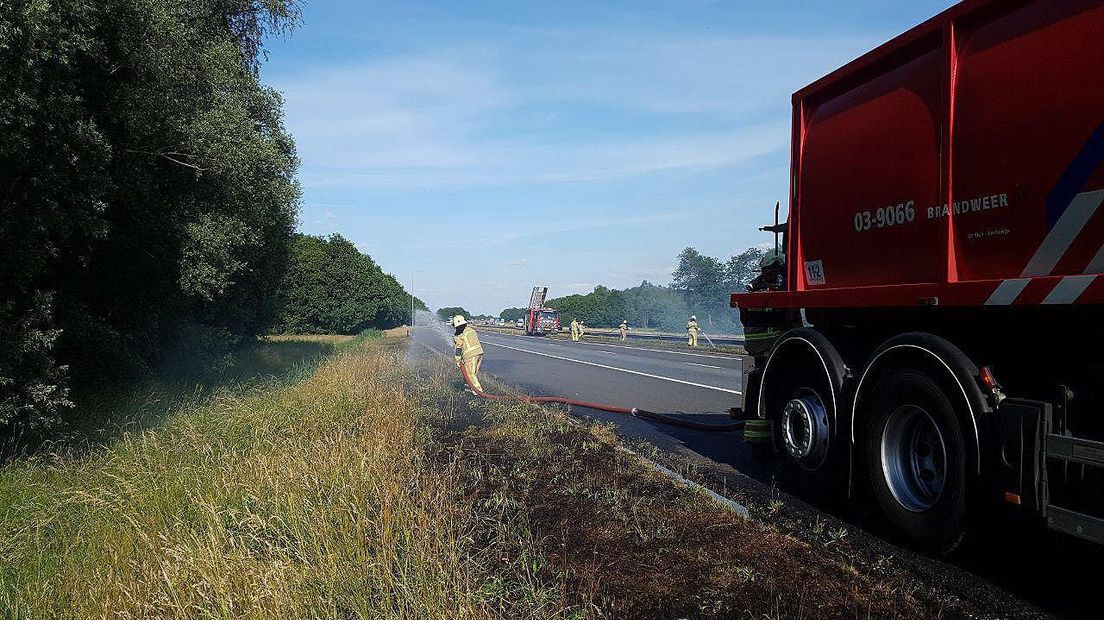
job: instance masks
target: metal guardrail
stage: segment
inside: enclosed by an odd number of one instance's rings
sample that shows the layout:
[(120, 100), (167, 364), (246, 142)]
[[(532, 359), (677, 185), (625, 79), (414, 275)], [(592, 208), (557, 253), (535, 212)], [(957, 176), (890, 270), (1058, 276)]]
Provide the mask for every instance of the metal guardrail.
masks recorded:
[[(655, 341), (684, 342), (688, 339), (686, 334), (671, 334), (637, 333), (630, 330), (626, 338), (642, 342)], [(710, 334), (709, 337), (713, 343), (720, 345), (743, 345), (745, 340), (744, 336), (728, 335), (716, 335)], [(619, 330), (613, 330), (587, 328), (585, 334), (619, 338)], [(505, 329), (523, 333), (523, 328), (510, 325), (492, 325), (497, 329)], [(701, 340), (702, 345), (708, 343), (703, 336)], [(562, 327), (560, 333), (567, 333), (567, 329)]]

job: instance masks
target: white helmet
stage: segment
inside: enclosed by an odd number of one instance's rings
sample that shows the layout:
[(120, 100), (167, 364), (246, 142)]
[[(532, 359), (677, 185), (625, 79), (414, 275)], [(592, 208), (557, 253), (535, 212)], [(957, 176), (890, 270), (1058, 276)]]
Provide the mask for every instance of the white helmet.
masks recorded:
[(691, 320), (696, 320), (696, 315), (693, 315), (689, 318), (691, 318)]
[(467, 324), (466, 318), (462, 315), (455, 315), (452, 320), (452, 327), (458, 327)]
[(763, 254), (760, 260), (760, 268), (770, 267), (776, 265), (781, 265), (785, 264), (785, 255), (783, 251), (779, 250), (771, 250)]

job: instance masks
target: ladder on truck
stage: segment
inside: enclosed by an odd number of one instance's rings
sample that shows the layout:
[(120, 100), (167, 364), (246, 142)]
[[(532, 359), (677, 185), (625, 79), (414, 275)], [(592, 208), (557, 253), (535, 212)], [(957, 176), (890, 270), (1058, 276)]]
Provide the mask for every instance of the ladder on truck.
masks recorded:
[(536, 286), (533, 289), (530, 300), (526, 319), (525, 330), (526, 335), (544, 335), (544, 330), (541, 318), (541, 314), (548, 291), (547, 287)]
[(533, 288), (529, 305), (530, 310), (543, 308), (544, 303), (547, 295), (548, 289), (547, 287), (538, 287)]

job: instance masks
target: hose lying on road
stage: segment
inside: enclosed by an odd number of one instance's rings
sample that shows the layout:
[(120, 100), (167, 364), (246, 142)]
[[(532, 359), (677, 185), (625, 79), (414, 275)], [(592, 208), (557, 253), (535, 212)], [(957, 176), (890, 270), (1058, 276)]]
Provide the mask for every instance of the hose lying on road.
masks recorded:
[(465, 364), (459, 364), (464, 379), (470, 390), (478, 397), (494, 401), (516, 401), (537, 404), (556, 403), (593, 409), (613, 413), (629, 415), (654, 421), (659, 423), (671, 425), (694, 430), (717, 432), (730, 432), (744, 429), (744, 421), (721, 424), (712, 424), (683, 419), (672, 415), (656, 413), (636, 408), (617, 407), (605, 404), (570, 399), (562, 397), (518, 395), (494, 395), (486, 393), (474, 386)]

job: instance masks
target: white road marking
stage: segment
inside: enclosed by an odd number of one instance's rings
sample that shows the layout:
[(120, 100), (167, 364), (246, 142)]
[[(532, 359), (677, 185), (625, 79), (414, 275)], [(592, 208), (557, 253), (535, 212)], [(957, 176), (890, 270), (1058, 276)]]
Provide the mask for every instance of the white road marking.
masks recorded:
[(601, 350), (601, 352), (613, 355), (617, 355), (619, 353), (611, 351)]
[[(600, 346), (622, 348), (627, 349), (680, 355), (716, 359), (737, 359), (737, 356), (733, 355), (728, 356), (686, 352), (682, 351), (657, 349), (602, 343), (593, 343), (581, 342), (576, 344), (581, 344), (587, 346)], [(500, 332), (489, 332), (499, 336), (521, 339), (522, 337), (509, 334), (504, 334)], [(569, 346), (565, 343), (562, 343), (554, 340), (549, 340), (546, 342), (560, 346)]]
[(489, 341), (484, 344), (503, 348), (519, 352), (525, 353), (602, 368), (646, 377), (656, 379), (712, 390), (741, 395), (741, 391), (697, 383), (633, 370), (615, 367), (541, 352), (514, 347)]
[(703, 364), (700, 364), (691, 362), (687, 362), (687, 365), (700, 367), (714, 369), (723, 369), (722, 367)]

